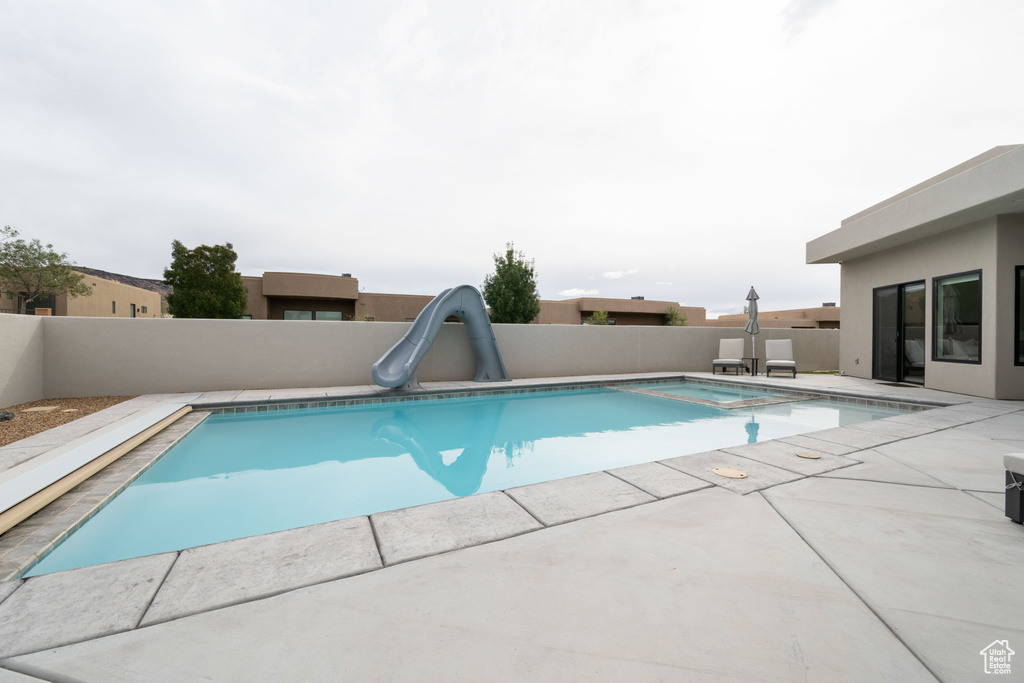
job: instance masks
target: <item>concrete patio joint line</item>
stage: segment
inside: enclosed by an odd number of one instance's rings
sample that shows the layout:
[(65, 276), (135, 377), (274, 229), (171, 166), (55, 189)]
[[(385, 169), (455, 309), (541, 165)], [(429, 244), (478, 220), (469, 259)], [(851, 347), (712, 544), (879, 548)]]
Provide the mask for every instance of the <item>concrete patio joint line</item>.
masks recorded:
[(137, 630), (142, 622), (152, 605), (178, 560), (181, 556), (181, 551), (177, 551), (173, 560), (168, 567), (166, 571), (161, 579), (159, 584), (153, 592), (144, 608), (133, 626), (130, 630)]
[[(868, 478), (860, 479), (854, 479), (843, 477), (836, 477), (830, 476), (833, 472), (837, 472), (864, 463), (856, 463), (836, 470), (814, 475), (812, 476), (816, 477), (841, 480), (842, 481), (854, 481), (896, 485), (917, 488), (922, 488), (940, 490), (960, 490), (951, 485), (941, 486), (936, 486), (922, 483), (900, 482), (896, 482), (880, 479), (872, 479)], [(989, 493), (984, 491), (977, 491), (978, 492)]]
[(900, 635), (857, 589), (852, 586), (839, 571), (837, 567), (812, 543), (807, 539), (783, 512), (777, 507), (772, 502), (762, 491), (758, 491), (762, 498), (802, 541), (808, 547), (852, 593), (918, 661), (921, 665), (939, 681), (944, 681), (930, 664), (910, 645)]
[[(535, 515), (528, 509), (521, 504), (512, 496), (508, 494), (507, 490), (500, 490), (499, 492), (509, 500), (513, 504), (522, 510), (531, 518), (541, 525), (541, 528), (547, 528), (549, 525)], [(530, 533), (533, 531), (526, 531), (525, 533)]]
[(378, 558), (380, 559), (381, 567), (388, 566), (386, 565), (381, 547), (381, 540), (378, 531), (371, 515), (367, 515), (366, 517), (368, 521)]

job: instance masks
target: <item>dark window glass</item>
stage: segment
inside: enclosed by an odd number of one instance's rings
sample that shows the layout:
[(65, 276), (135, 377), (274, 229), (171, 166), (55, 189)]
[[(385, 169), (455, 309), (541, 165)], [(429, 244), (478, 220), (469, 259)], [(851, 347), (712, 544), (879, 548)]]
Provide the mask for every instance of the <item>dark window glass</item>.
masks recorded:
[(934, 279), (934, 309), (933, 360), (981, 363), (981, 270)]
[(312, 311), (304, 310), (283, 310), (283, 320), (313, 320)]
[(873, 342), (872, 377), (895, 382), (899, 380), (899, 359), (897, 354), (899, 309), (899, 285), (877, 288), (873, 292)]
[(315, 319), (319, 321), (343, 321), (343, 313), (339, 311), (321, 311), (316, 311)]
[(1024, 365), (1024, 266), (1016, 266), (1016, 295), (1015, 318), (1015, 365)]

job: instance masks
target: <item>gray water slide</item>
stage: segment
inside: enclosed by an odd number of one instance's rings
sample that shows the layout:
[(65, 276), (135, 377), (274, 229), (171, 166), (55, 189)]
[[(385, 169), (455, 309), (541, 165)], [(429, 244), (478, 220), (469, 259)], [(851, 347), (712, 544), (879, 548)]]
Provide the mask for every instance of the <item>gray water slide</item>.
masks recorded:
[(433, 299), (416, 318), (412, 326), (402, 338), (372, 366), (372, 376), (375, 382), (383, 387), (409, 389), (420, 387), (416, 377), (417, 367), (433, 342), (445, 319), (450, 316), (456, 316), (464, 323), (477, 363), (475, 381), (481, 382), (510, 380), (500, 354), (482, 295), (476, 288), (470, 285), (462, 285), (446, 290)]

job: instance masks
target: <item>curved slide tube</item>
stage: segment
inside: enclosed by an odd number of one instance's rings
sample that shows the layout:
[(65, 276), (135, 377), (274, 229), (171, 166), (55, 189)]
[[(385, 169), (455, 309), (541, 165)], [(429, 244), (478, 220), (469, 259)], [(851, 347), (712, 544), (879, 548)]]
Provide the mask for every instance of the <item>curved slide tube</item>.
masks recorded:
[(372, 366), (372, 375), (375, 382), (383, 387), (409, 389), (420, 387), (415, 375), (418, 365), (432, 344), (445, 319), (450, 316), (456, 316), (464, 323), (477, 361), (475, 381), (481, 382), (510, 380), (500, 355), (482, 295), (476, 288), (470, 285), (461, 285), (446, 290), (433, 299), (422, 311), (406, 334)]

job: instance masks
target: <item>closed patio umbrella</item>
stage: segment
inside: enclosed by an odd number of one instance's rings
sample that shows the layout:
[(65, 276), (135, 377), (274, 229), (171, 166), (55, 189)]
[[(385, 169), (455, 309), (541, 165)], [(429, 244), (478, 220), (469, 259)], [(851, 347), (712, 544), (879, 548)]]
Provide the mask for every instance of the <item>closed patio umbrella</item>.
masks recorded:
[(759, 426), (752, 411), (750, 422), (745, 424), (745, 429), (748, 435), (748, 444), (757, 443), (758, 437)]
[(756, 356), (755, 349), (755, 336), (759, 331), (759, 327), (757, 321), (758, 314), (757, 301), (759, 297), (752, 285), (746, 298), (748, 302), (748, 310), (749, 320), (746, 326), (745, 331), (752, 336), (752, 344), (751, 357)]

